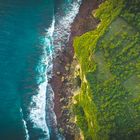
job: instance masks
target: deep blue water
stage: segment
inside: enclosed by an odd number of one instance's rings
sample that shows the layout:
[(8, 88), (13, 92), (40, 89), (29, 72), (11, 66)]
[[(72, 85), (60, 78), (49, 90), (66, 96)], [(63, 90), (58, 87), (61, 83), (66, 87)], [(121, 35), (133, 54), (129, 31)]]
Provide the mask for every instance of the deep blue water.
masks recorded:
[[(53, 93), (50, 87), (45, 83), (50, 78), (46, 74), (46, 69), (50, 74), (51, 64), (51, 58), (56, 45), (53, 45), (53, 40), (51, 35), (51, 31), (53, 31), (54, 26), (51, 22), (54, 20), (54, 16), (57, 15), (57, 23), (60, 17), (65, 15), (68, 12), (66, 6), (73, 2), (69, 0), (5, 0), (1, 0), (0, 3), (0, 140), (36, 140), (59, 139), (59, 133), (56, 127), (55, 120), (50, 120), (54, 112), (50, 108), (54, 105), (50, 105), (53, 98), (49, 96)], [(37, 102), (41, 103), (38, 106)], [(43, 113), (48, 112), (45, 114)]]

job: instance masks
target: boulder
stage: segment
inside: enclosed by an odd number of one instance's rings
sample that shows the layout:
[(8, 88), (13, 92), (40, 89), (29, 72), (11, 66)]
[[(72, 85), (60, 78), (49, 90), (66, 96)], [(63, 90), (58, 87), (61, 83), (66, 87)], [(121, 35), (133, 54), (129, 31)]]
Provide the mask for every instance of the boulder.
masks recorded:
[(67, 66), (65, 66), (65, 70), (68, 71), (69, 71), (69, 67)]
[(62, 74), (58, 71), (55, 73), (58, 75)]
[(64, 101), (64, 97), (60, 99), (60, 102)]
[(65, 78), (66, 77), (62, 76), (61, 81), (64, 82)]

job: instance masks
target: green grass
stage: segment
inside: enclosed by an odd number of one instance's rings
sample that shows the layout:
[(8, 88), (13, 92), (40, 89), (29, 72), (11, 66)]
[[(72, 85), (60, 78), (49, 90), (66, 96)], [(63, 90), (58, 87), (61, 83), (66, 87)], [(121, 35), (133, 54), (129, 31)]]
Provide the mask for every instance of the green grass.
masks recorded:
[(131, 95), (135, 98), (139, 97), (140, 91), (140, 77), (139, 77), (136, 75), (132, 75), (131, 77), (124, 82), (124, 86), (126, 89), (127, 90), (131, 93), (133, 94)]
[(101, 20), (100, 25), (93, 31), (88, 32), (83, 35), (79, 37), (76, 37), (74, 43), (75, 55), (81, 67), (80, 76), (82, 81), (80, 94), (76, 96), (77, 103), (74, 108), (75, 112), (77, 115), (77, 124), (81, 129), (86, 140), (140, 140), (140, 84), (140, 34), (138, 28), (137, 30), (138, 24), (135, 27), (136, 21), (130, 24), (130, 18), (128, 21), (126, 15), (134, 13), (132, 11), (130, 12), (130, 5), (132, 8), (132, 5), (128, 4), (128, 1), (118, 0), (107, 0), (95, 11), (94, 15)]
[(105, 59), (103, 52), (99, 51), (97, 52), (93, 55), (93, 58), (94, 56), (93, 61), (95, 61), (96, 64), (97, 62), (97, 71), (98, 71), (97, 75), (97, 79), (101, 81), (104, 81), (109, 79), (112, 78), (112, 75), (110, 71), (109, 66)]

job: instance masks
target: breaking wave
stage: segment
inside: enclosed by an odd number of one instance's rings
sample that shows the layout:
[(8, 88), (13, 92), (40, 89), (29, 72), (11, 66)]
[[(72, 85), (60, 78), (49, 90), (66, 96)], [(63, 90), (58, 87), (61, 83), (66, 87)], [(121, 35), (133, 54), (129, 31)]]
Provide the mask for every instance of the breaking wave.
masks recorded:
[(58, 19), (56, 24), (54, 32), (55, 32), (54, 37), (54, 43), (56, 50), (60, 49), (61, 51), (61, 47), (64, 47), (67, 43), (69, 40), (71, 29), (71, 25), (73, 22), (76, 16), (79, 11), (79, 8), (81, 4), (82, 0), (75, 0), (74, 2), (70, 3), (68, 7), (67, 8), (66, 14), (63, 16), (59, 16), (59, 14), (57, 15), (57, 19)]
[[(24, 124), (26, 132), (26, 140), (30, 139), (29, 135), (33, 132), (36, 134), (37, 130), (39, 134), (37, 134), (36, 139), (39, 140), (50, 140), (52, 136), (57, 140), (61, 140), (64, 139), (59, 132), (57, 126), (56, 116), (54, 112), (54, 93), (49, 83), (49, 81), (52, 75), (53, 63), (53, 59), (56, 55), (56, 50), (61, 50), (61, 47), (66, 45), (69, 39), (71, 27), (71, 25), (75, 18), (79, 10), (79, 9), (81, 2), (80, 0), (76, 0), (70, 4), (69, 5), (65, 15), (64, 16), (60, 16), (59, 14), (56, 15), (56, 19), (54, 16), (53, 18), (51, 26), (47, 29), (45, 31), (45, 35), (42, 35), (40, 40), (42, 48), (42, 55), (40, 56), (40, 60), (37, 65), (36, 70), (39, 74), (36, 77), (38, 87), (37, 92), (37, 94), (32, 95), (31, 100), (28, 106), (28, 111), (26, 119), (23, 119)], [(30, 128), (28, 123), (32, 125)], [(35, 130), (30, 130), (33, 129)]]
[(47, 89), (48, 81), (51, 75), (52, 65), (53, 67), (52, 63), (53, 45), (53, 36), (55, 21), (54, 17), (53, 20), (51, 27), (47, 30), (46, 31), (44, 38), (43, 36), (42, 39), (43, 53), (42, 52), (41, 60), (36, 68), (36, 71), (38, 71), (40, 75), (37, 78), (37, 82), (40, 83), (38, 89), (38, 94), (32, 96), (31, 106), (29, 115), (30, 119), (33, 124), (34, 128), (38, 128), (42, 130), (44, 134), (44, 138), (41, 139), (45, 140), (49, 140), (50, 138), (50, 134), (49, 129), (47, 125), (46, 118), (46, 94), (49, 94), (45, 92), (47, 91)]

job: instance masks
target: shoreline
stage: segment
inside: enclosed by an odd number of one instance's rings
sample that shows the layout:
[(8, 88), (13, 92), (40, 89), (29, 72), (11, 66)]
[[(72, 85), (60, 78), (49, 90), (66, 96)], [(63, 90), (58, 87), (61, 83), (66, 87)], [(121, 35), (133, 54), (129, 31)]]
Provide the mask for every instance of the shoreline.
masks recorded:
[(94, 18), (91, 14), (93, 10), (98, 8), (98, 5), (102, 2), (101, 0), (97, 2), (96, 0), (83, 0), (83, 1), (80, 7), (79, 12), (76, 17), (71, 26), (71, 32), (69, 40), (66, 46), (62, 47), (62, 51), (59, 51), (57, 56), (53, 61), (53, 75), (51, 80), (50, 83), (54, 92), (54, 97), (55, 95), (54, 102), (54, 111), (56, 115), (57, 119), (58, 127), (61, 132), (67, 140), (72, 140), (76, 139), (76, 135), (77, 135), (75, 132), (77, 128), (74, 122), (71, 122), (70, 120), (72, 116), (69, 106), (72, 100), (73, 95), (74, 83), (74, 79), (72, 76), (74, 70), (74, 66), (71, 65), (74, 59), (74, 54), (73, 41), (74, 37), (79, 36), (83, 34), (88, 31), (92, 30), (96, 28), (99, 22), (98, 20)]

